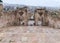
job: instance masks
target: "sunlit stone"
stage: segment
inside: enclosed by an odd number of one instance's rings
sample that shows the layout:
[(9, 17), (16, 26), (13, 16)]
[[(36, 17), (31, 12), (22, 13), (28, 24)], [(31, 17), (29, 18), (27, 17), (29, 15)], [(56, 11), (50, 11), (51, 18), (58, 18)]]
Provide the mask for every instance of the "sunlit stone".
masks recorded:
[(27, 42), (28, 41), (28, 37), (22, 37), (21, 40), (23, 42)]

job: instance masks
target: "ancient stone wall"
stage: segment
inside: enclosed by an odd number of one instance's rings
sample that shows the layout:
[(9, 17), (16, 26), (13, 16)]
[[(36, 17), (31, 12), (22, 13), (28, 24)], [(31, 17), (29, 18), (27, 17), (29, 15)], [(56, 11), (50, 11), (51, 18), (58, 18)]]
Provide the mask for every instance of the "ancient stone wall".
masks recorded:
[(30, 23), (32, 23), (31, 26), (35, 26), (33, 25), (38, 26), (38, 25), (41, 26), (47, 26), (55, 28), (60, 28), (60, 24), (59, 26), (60, 22), (59, 24), (60, 20), (56, 19), (51, 17), (46, 9), (42, 9), (40, 8), (35, 10), (34, 13), (29, 13), (29, 12), (26, 7), (22, 7), (24, 8), (19, 8), (13, 11), (0, 11), (0, 27), (5, 26), (16, 26), (14, 25), (19, 26), (17, 25), (22, 26), (30, 26), (29, 21), (35, 21)]
[(46, 25), (48, 26), (48, 21), (47, 17), (48, 17), (47, 13), (49, 13), (44, 9), (38, 9), (36, 10), (35, 11), (35, 24), (38, 25), (39, 24), (38, 21), (42, 22), (41, 23), (41, 25), (47, 26)]
[(6, 26), (13, 25), (14, 19), (14, 14), (10, 11), (6, 12), (0, 12), (0, 16), (1, 14), (0, 19), (0, 26)]
[(3, 5), (1, 3), (0, 5), (0, 11), (4, 10), (3, 9)]

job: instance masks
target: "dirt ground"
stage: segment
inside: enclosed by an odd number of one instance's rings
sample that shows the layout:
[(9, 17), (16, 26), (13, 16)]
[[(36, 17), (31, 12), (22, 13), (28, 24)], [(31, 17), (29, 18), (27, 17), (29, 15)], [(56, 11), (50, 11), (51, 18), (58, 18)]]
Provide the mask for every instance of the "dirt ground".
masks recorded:
[(0, 28), (0, 43), (60, 43), (60, 29), (54, 29), (49, 27), (45, 27), (35, 26), (12, 26), (10, 27)]

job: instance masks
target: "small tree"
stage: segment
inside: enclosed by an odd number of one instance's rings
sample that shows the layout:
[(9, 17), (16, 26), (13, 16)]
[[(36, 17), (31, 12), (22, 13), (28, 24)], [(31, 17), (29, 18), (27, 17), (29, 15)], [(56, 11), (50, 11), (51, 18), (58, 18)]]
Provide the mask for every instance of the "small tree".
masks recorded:
[(1, 0), (0, 0), (1, 3), (3, 1)]

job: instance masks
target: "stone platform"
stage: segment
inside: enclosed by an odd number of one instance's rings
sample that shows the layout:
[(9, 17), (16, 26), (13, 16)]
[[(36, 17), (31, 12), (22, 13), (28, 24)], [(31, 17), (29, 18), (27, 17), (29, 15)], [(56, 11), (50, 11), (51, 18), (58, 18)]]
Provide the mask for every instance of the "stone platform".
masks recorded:
[(0, 43), (60, 43), (60, 29), (54, 29), (49, 27), (45, 27), (33, 26), (12, 26), (10, 27), (0, 28)]

